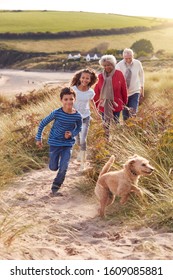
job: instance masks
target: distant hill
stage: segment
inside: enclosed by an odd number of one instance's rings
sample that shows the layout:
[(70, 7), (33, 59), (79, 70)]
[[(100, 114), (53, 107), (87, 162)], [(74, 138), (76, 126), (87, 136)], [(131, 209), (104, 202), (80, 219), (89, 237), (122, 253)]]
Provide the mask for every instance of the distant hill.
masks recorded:
[(105, 29), (135, 27), (151, 27), (155, 26), (168, 24), (173, 23), (173, 20), (169, 19), (158, 18), (152, 17), (144, 17), (128, 16), (113, 14), (106, 14), (83, 12), (73, 12), (51, 11), (0, 11), (0, 33), (4, 33), (8, 32), (13, 33), (25, 33), (30, 32), (34, 33), (41, 32), (47, 32), (54, 33), (68, 31), (80, 31), (98, 29)]
[[(42, 11), (0, 11), (0, 68), (4, 68), (12, 67), (22, 69), (41, 69), (60, 70), (67, 58), (67, 53), (81, 53), (85, 54), (90, 53), (103, 53), (109, 49), (121, 50), (132, 45), (136, 41), (144, 38), (151, 41), (154, 48), (154, 52), (160, 51), (160, 53), (172, 53), (173, 19), (167, 19), (151, 17), (144, 17), (130, 16), (111, 14), (106, 14), (78, 12)], [(74, 70), (78, 67), (83, 65), (76, 62), (71, 66), (68, 61), (68, 68)]]

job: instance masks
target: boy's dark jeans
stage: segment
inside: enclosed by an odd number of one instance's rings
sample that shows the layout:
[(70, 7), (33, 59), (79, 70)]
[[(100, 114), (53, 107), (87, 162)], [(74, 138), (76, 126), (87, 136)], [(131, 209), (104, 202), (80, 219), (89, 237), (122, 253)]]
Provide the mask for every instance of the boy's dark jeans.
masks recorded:
[(62, 184), (63, 184), (68, 167), (71, 155), (72, 147), (64, 146), (59, 146), (61, 147), (55, 146), (50, 146), (49, 153), (49, 166), (50, 170), (55, 171), (59, 170), (58, 171), (56, 176), (54, 179), (52, 186), (52, 192), (56, 193)]

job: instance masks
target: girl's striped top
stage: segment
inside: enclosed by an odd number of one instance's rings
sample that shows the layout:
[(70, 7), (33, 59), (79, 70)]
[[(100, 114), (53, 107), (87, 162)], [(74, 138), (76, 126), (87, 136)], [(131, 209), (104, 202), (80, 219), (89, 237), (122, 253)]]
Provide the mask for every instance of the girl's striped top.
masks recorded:
[[(41, 140), (43, 131), (45, 127), (46, 126), (52, 121), (54, 120), (52, 127), (50, 131), (48, 140), (48, 144), (52, 146), (73, 146), (75, 142), (75, 138), (74, 137), (78, 135), (81, 130), (82, 123), (82, 119), (81, 115), (77, 112), (73, 114), (64, 113), (63, 108), (60, 108), (55, 110), (42, 120), (39, 125), (37, 134), (35, 139), (39, 141)], [(72, 133), (72, 137), (68, 139), (67, 140), (64, 136), (66, 131), (70, 131)]]

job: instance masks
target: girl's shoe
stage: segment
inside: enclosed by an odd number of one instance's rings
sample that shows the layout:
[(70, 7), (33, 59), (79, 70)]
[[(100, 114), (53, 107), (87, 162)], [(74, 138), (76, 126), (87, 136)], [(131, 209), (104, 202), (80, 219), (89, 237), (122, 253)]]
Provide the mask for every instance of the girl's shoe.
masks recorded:
[(84, 171), (85, 170), (86, 160), (86, 151), (80, 151), (81, 155), (81, 160), (80, 171)]
[(79, 151), (77, 155), (77, 161), (80, 162), (81, 162), (81, 151)]

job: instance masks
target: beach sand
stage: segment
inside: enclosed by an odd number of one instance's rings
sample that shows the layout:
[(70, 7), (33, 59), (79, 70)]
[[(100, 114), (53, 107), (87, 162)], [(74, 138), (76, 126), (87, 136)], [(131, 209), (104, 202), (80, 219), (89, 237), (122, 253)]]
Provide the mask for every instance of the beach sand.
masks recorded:
[(147, 260), (149, 259), (154, 260), (173, 259), (173, 233), (152, 230), (151, 228), (132, 229), (127, 226), (115, 223), (114, 220), (100, 219), (97, 215), (98, 205), (94, 194), (90, 197), (86, 197), (78, 190), (77, 185), (84, 177), (79, 171), (79, 167), (72, 158), (64, 184), (61, 191), (63, 195), (62, 197), (50, 197), (50, 189), (55, 173), (45, 168), (41, 170), (31, 172), (24, 175), (1, 192), (1, 205), (3, 209), (3, 214), (6, 218), (1, 226), (0, 259), (3, 260), (102, 260)]
[(28, 93), (33, 90), (39, 90), (45, 86), (46, 85), (54, 86), (65, 83), (68, 84), (70, 80), (72, 77), (73, 73), (69, 72), (35, 72), (29, 71), (1, 69), (0, 72), (0, 95), (2, 95), (10, 98), (13, 97), (18, 94), (24, 94)]

